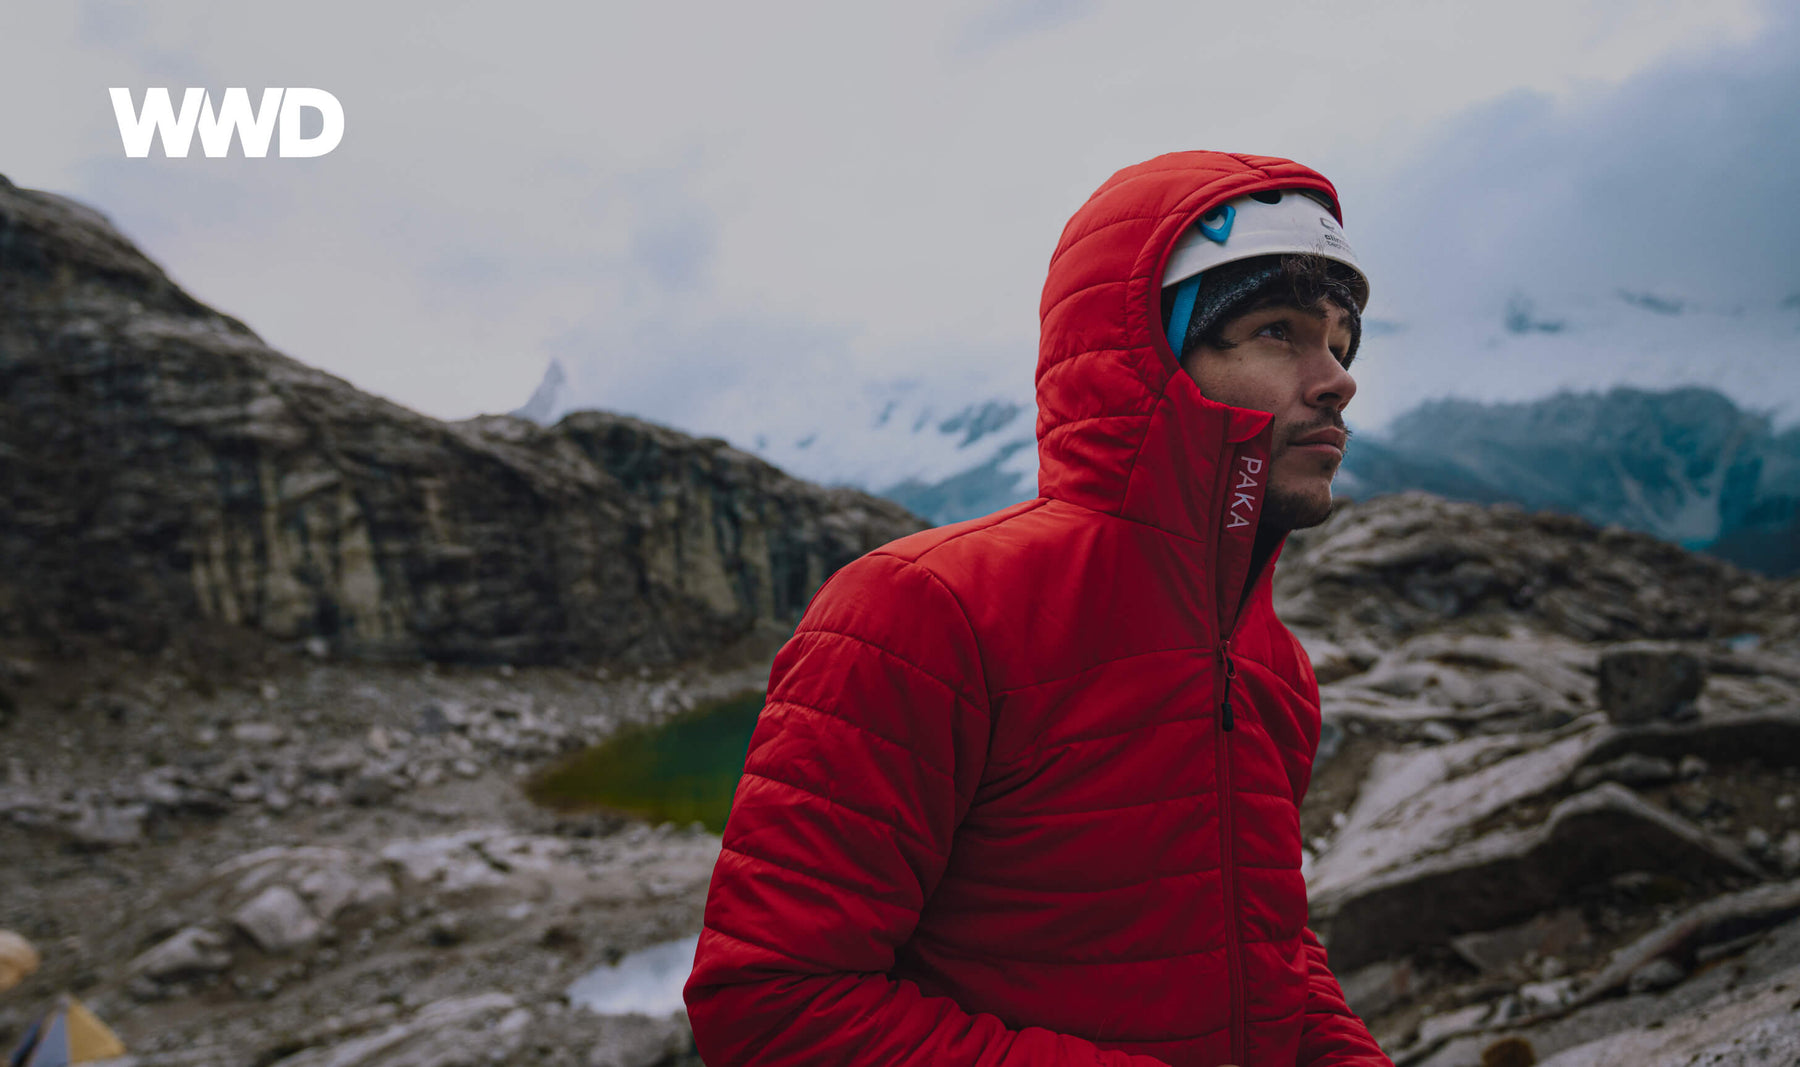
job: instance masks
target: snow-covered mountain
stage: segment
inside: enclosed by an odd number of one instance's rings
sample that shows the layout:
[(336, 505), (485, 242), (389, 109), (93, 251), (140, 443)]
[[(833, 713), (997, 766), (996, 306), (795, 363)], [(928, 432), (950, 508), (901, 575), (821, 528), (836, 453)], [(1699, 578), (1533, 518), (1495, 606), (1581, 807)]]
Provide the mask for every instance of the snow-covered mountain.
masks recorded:
[[(1800, 413), (1800, 294), (1763, 304), (1721, 305), (1636, 290), (1547, 300), (1514, 291), (1481, 314), (1405, 320), (1371, 318), (1357, 370), (1362, 387), (1349, 420), (1356, 433), (1338, 481), (1339, 493), (1356, 498), (1415, 488), (1477, 503), (1506, 501), (1640, 530), (1771, 573), (1800, 571), (1800, 428), (1778, 428)], [(848, 383), (840, 390), (748, 396), (729, 408), (732, 425), (682, 428), (716, 434), (804, 478), (871, 490), (941, 524), (985, 514), (1036, 494), (1035, 404), (1027, 374), (1011, 390), (984, 387), (978, 377), (957, 385)], [(519, 413), (544, 421), (566, 409), (560, 365), (552, 364), (543, 384)]]
[(1509, 501), (1534, 510), (1557, 511), (1641, 531), (1766, 572), (1789, 573), (1800, 567), (1800, 427), (1777, 433), (1768, 415), (1746, 412), (1717, 390), (1694, 387), (1662, 391), (1617, 387), (1604, 393), (1563, 393), (1533, 402), (1494, 404), (1452, 399), (1428, 403), (1399, 418), (1383, 438), (1353, 441), (1335, 489), (1345, 496), (1362, 497), (1419, 488), (1453, 498), (1486, 502)]

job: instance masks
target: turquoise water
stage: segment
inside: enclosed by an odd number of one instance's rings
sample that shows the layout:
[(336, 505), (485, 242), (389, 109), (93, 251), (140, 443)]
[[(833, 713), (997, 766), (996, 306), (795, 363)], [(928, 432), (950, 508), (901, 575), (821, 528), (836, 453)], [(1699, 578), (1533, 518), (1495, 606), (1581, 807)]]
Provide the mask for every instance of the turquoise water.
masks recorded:
[(604, 742), (555, 764), (533, 782), (528, 791), (536, 802), (563, 809), (613, 809), (657, 823), (667, 821), (685, 825), (698, 820), (715, 833), (722, 830), (765, 695), (755, 692), (697, 708), (654, 728), (629, 728)]

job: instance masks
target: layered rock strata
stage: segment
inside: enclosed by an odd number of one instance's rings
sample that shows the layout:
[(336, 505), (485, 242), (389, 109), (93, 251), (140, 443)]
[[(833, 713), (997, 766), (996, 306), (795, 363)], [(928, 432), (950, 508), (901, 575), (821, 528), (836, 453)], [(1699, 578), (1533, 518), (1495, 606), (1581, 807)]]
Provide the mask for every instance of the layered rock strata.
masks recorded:
[(351, 656), (498, 662), (674, 662), (706, 653), (763, 628), (780, 632), (832, 569), (923, 524), (894, 504), (855, 491), (810, 486), (716, 439), (698, 439), (624, 416), (585, 411), (550, 429), (504, 415), (445, 423), (402, 408), (273, 351), (242, 323), (193, 299), (92, 209), (56, 196), (17, 188), (0, 177), (0, 483), (1, 633), (58, 639), (85, 632), (141, 648), (156, 648), (199, 621), (245, 626), (286, 641), (314, 641)]

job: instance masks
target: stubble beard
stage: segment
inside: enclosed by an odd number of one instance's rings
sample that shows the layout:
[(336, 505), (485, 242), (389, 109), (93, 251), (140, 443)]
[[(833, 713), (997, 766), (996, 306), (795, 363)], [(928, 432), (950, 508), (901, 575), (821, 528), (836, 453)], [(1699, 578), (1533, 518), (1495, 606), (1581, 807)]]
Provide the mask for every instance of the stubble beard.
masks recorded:
[[(1322, 524), (1331, 514), (1333, 498), (1328, 482), (1325, 492), (1317, 496), (1285, 490), (1271, 482), (1265, 490), (1265, 496), (1258, 531), (1259, 536), (1279, 538), (1293, 530), (1309, 528)], [(1323, 427), (1301, 427), (1291, 435), (1294, 440), (1312, 433)], [(1275, 461), (1288, 450), (1284, 444), (1276, 456), (1271, 457), (1270, 467), (1272, 472)], [(1338, 420), (1325, 424), (1347, 430)], [(1332, 474), (1334, 480), (1338, 468), (1334, 468)]]
[(1323, 493), (1317, 495), (1286, 490), (1272, 483), (1266, 487), (1258, 533), (1279, 537), (1293, 530), (1309, 528), (1322, 524), (1331, 515), (1332, 495), (1328, 484)]
[(1327, 493), (1322, 501), (1316, 497), (1286, 492), (1270, 487), (1266, 492), (1260, 526), (1281, 534), (1322, 524), (1331, 514), (1331, 498)]

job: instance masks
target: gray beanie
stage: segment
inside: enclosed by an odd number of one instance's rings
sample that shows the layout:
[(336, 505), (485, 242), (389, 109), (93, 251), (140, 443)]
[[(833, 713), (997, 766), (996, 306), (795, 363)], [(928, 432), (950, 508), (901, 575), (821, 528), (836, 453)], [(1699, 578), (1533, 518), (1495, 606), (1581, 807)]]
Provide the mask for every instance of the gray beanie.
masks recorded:
[[(1201, 278), (1186, 336), (1177, 357), (1184, 356), (1200, 343), (1218, 344), (1217, 331), (1238, 315), (1276, 300), (1310, 308), (1325, 298), (1346, 310), (1351, 336), (1346, 358), (1354, 355), (1360, 342), (1361, 320), (1355, 292), (1342, 267), (1330, 260), (1302, 254), (1273, 254), (1229, 262), (1207, 270)], [(1167, 328), (1174, 286), (1164, 290), (1162, 315)]]

